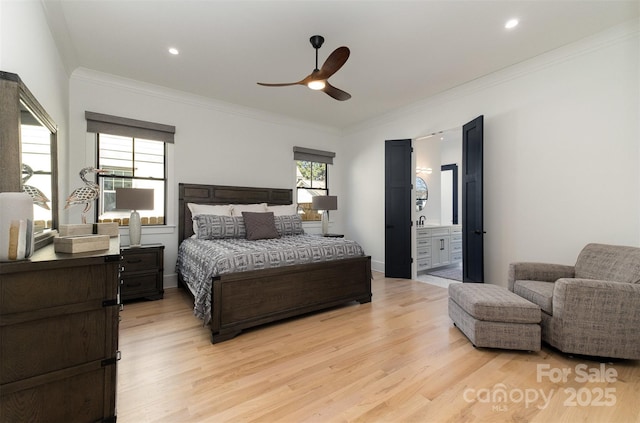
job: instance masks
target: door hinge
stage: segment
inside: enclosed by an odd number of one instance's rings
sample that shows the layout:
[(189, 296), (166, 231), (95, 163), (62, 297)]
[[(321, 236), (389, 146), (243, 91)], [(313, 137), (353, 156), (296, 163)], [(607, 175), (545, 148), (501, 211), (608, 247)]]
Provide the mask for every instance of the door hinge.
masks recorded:
[(117, 298), (115, 299), (102, 300), (102, 306), (105, 307), (113, 306), (118, 305), (118, 300)]
[(116, 355), (113, 357), (105, 359), (101, 361), (101, 366), (104, 367), (116, 364), (116, 362), (120, 360), (121, 358), (121, 353), (120, 351), (116, 351)]

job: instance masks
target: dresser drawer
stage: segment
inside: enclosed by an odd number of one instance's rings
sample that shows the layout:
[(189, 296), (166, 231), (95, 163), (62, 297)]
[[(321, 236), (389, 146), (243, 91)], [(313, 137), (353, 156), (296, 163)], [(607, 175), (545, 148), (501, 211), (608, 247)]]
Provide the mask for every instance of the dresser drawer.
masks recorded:
[(454, 262), (458, 262), (462, 261), (462, 251), (458, 251), (460, 252), (452, 252), (451, 257), (451, 261)]
[(462, 233), (460, 232), (452, 232), (451, 237), (451, 242), (462, 242)]
[[(110, 340), (105, 334), (112, 323), (114, 310), (109, 307), (103, 307), (98, 303), (99, 308), (82, 312), (77, 312), (82, 307), (77, 307), (74, 313), (57, 315), (35, 320), (0, 327), (1, 344), (0, 351), (3, 358), (0, 368), (0, 383), (4, 384), (101, 359), (112, 355)], [(12, 357), (5, 361), (4, 357)], [(72, 306), (67, 307), (72, 311)]]
[(454, 254), (452, 253), (462, 252), (462, 244), (461, 242), (457, 242), (453, 243), (452, 241), (451, 246), (451, 253)]

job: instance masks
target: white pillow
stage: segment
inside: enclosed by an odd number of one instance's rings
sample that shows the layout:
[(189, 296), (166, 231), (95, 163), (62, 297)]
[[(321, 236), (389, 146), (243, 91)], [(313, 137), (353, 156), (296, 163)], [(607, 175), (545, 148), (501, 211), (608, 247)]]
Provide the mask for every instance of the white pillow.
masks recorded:
[(232, 210), (231, 216), (242, 216), (242, 211), (251, 212), (267, 212), (267, 203), (260, 203), (256, 204), (234, 204), (230, 205)]
[[(232, 212), (231, 205), (213, 205), (205, 204), (187, 203), (188, 207), (191, 212), (192, 217), (199, 215), (210, 215), (227, 216), (231, 216)], [(198, 227), (196, 221), (192, 221), (193, 229), (194, 234), (197, 234)]]
[(297, 204), (293, 204), (289, 205), (283, 205), (271, 206), (267, 206), (267, 211), (270, 211), (274, 213), (274, 216), (285, 216), (296, 215), (297, 213)]
[(231, 205), (213, 205), (205, 204), (187, 203), (192, 215), (193, 216), (205, 214), (208, 215), (231, 216)]

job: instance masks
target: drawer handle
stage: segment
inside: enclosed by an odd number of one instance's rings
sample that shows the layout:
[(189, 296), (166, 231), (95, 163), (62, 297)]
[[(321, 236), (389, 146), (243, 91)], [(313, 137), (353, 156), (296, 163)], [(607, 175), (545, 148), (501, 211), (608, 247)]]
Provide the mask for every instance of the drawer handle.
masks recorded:
[(139, 263), (143, 260), (141, 259), (138, 259), (134, 260), (127, 260), (127, 263)]

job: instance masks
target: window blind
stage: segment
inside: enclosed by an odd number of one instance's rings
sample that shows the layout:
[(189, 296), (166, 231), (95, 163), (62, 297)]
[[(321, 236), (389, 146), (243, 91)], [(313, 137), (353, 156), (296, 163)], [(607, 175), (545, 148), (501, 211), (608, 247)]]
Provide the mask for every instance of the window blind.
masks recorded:
[(86, 111), (85, 116), (87, 123), (87, 132), (108, 134), (149, 140), (162, 141), (166, 143), (174, 143), (175, 126), (143, 121), (127, 118)]
[(303, 161), (309, 161), (328, 164), (333, 164), (333, 159), (336, 155), (336, 153), (332, 152), (294, 146), (293, 149), (294, 156), (294, 160)]

